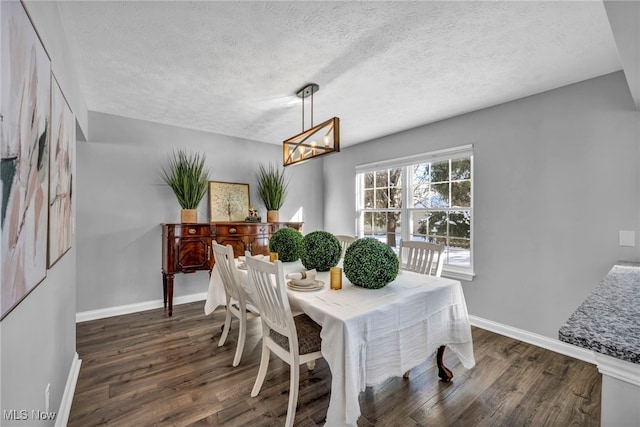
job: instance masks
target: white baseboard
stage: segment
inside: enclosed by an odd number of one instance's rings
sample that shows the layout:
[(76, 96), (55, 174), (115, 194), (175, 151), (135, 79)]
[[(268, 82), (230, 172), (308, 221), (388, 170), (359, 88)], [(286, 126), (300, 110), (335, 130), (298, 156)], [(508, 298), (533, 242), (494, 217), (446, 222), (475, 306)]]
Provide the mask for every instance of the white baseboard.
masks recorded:
[(71, 409), (76, 386), (82, 360), (79, 358), (78, 353), (75, 353), (70, 370), (69, 372), (62, 399), (56, 418), (55, 427), (63, 427), (67, 425)]
[[(640, 388), (640, 370), (637, 364), (602, 354), (594, 353), (599, 372), (610, 377), (629, 383), (636, 387)], [(640, 389), (636, 391), (640, 393)]]
[[(162, 299), (144, 302), (100, 309), (76, 313), (76, 323), (116, 316), (154, 309), (161, 308), (165, 305)], [(197, 294), (175, 297), (173, 301), (173, 305), (183, 304), (198, 301), (204, 301), (206, 298), (206, 292)]]
[(591, 364), (596, 364), (594, 353), (590, 350), (575, 346), (561, 341), (509, 326), (474, 316), (470, 315), (469, 317), (472, 325), (505, 336), (562, 354), (574, 358), (584, 361)]

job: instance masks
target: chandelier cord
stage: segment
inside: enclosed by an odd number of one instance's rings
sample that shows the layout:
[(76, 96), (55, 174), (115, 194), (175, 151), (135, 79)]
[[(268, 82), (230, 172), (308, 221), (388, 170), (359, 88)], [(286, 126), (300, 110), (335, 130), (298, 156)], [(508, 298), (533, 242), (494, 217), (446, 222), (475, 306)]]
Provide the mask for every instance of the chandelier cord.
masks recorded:
[(310, 118), (311, 122), (311, 126), (309, 127), (313, 128), (313, 104), (314, 91), (312, 86), (311, 91), (311, 116)]

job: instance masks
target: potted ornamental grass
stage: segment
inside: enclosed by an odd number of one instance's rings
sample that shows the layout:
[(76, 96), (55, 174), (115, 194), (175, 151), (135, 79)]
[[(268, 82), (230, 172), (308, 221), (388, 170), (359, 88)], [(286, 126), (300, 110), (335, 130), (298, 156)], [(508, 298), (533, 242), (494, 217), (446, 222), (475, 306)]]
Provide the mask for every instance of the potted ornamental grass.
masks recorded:
[(202, 153), (188, 153), (182, 149), (178, 149), (173, 151), (170, 157), (168, 168), (162, 168), (164, 182), (171, 187), (181, 207), (181, 223), (193, 223), (197, 222), (197, 209), (201, 201), (207, 192), (209, 170), (205, 166), (206, 155)]
[(279, 222), (279, 210), (282, 206), (288, 190), (289, 180), (285, 175), (284, 170), (272, 163), (266, 164), (260, 163), (257, 177), (258, 193), (264, 204), (267, 211), (267, 222)]

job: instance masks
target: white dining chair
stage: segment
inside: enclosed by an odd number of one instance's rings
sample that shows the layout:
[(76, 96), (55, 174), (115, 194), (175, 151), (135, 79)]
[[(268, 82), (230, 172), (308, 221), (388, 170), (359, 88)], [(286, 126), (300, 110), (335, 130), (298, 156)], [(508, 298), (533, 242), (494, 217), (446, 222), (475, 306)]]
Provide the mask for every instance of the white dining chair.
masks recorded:
[(404, 270), (440, 277), (442, 272), (444, 258), (443, 254), (444, 250), (444, 245), (422, 241), (406, 241), (400, 240), (400, 248), (398, 256), (400, 264), (400, 268)]
[(232, 315), (236, 317), (239, 321), (239, 333), (235, 356), (233, 362), (233, 367), (237, 366), (240, 362), (246, 338), (248, 311), (254, 315), (259, 315), (259, 311), (249, 299), (246, 292), (240, 283), (239, 273), (235, 264), (232, 245), (223, 246), (212, 240), (215, 264), (221, 277), (224, 286), (226, 297), (226, 315), (221, 337), (217, 346), (223, 346), (228, 336), (231, 327)]
[(341, 245), (341, 254), (340, 258), (343, 259), (347, 248), (355, 241), (357, 240), (357, 237), (345, 235), (335, 235), (336, 239), (337, 238)]
[(250, 253), (246, 251), (246, 263), (248, 268), (249, 286), (261, 313), (262, 333), (262, 354), (258, 374), (250, 396), (256, 397), (259, 393), (266, 376), (271, 352), (290, 365), (290, 382), (289, 399), (285, 426), (289, 427), (293, 425), (298, 397), (299, 381), (299, 366), (316, 360), (322, 357), (320, 333), (321, 327), (305, 314), (293, 317), (287, 294), (283, 269), (281, 261), (277, 260), (273, 263), (252, 257)]

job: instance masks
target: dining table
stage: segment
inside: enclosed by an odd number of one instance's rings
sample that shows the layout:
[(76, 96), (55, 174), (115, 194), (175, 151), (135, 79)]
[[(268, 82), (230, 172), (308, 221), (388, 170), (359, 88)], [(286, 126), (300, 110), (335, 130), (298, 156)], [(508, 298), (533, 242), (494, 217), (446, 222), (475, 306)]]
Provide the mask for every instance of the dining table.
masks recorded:
[[(341, 290), (331, 290), (329, 272), (317, 272), (316, 279), (324, 283), (321, 289), (310, 291), (300, 291), (286, 288), (292, 311), (305, 313), (321, 326), (321, 352), (329, 367), (332, 375), (330, 400), (326, 418), (326, 427), (355, 426), (360, 415), (359, 395), (367, 386), (376, 385), (391, 377), (400, 376), (427, 360), (438, 350), (439, 363), (445, 346), (455, 354), (465, 368), (470, 369), (475, 366), (470, 322), (461, 283), (456, 280), (400, 270), (396, 278), (381, 289), (370, 289), (353, 285), (343, 273)], [(207, 316), (226, 302), (221, 276), (214, 265), (211, 274), (204, 310)], [(283, 262), (284, 275), (307, 270), (299, 260), (294, 262)], [(251, 298), (247, 271), (239, 270), (240, 282)]]

